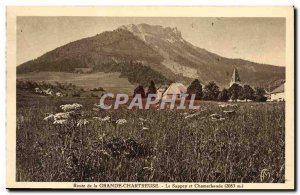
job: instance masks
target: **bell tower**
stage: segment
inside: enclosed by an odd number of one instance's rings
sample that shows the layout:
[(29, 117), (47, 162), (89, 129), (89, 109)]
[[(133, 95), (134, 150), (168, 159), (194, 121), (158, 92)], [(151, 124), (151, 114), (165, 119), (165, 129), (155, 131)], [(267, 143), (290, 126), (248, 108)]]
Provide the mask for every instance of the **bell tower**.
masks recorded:
[(230, 87), (235, 83), (240, 85), (241, 84), (241, 80), (238, 73), (237, 68), (234, 68), (234, 69), (230, 83), (230, 86), (228, 87)]

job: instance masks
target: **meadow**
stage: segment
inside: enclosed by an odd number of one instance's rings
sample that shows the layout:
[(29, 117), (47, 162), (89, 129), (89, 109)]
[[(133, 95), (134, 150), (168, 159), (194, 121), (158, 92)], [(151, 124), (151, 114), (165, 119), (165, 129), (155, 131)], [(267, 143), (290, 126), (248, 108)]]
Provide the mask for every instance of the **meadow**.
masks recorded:
[[(204, 182), (235, 182), (276, 183), (285, 182), (285, 108), (284, 103), (230, 103), (235, 112), (229, 116), (223, 113), (229, 108), (223, 108), (216, 102), (201, 102), (201, 112), (194, 116), (186, 111), (150, 110), (117, 110), (99, 111), (93, 106), (100, 100), (96, 98), (64, 97), (45, 97), (19, 90), (17, 94), (17, 130), (16, 177), (17, 181), (57, 182), (61, 181), (68, 182), (76, 181), (87, 182)], [(63, 112), (61, 105), (79, 103), (83, 107), (75, 113), (70, 123), (53, 124), (53, 121), (45, 120), (48, 115)], [(212, 113), (222, 115), (222, 120), (215, 120), (211, 118)]]
[[(17, 74), (17, 79), (20, 81), (26, 81), (45, 82), (54, 84), (58, 82), (63, 83), (71, 83), (86, 90), (97, 88), (100, 86), (109, 91), (115, 93), (132, 93), (135, 87), (135, 86), (128, 82), (128, 79), (120, 77), (120, 73), (110, 73), (98, 72), (87, 74), (82, 74), (62, 72), (52, 72), (43, 71), (39, 72), (33, 72), (21, 74)], [(122, 83), (122, 87), (116, 87), (118, 83)]]

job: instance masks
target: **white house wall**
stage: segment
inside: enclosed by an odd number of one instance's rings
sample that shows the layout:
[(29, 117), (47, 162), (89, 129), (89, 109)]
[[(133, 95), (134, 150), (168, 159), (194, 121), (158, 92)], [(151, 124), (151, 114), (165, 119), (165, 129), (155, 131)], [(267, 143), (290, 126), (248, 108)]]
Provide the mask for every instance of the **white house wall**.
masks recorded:
[(271, 101), (281, 101), (285, 100), (285, 93), (283, 92), (279, 93), (277, 93), (271, 94)]

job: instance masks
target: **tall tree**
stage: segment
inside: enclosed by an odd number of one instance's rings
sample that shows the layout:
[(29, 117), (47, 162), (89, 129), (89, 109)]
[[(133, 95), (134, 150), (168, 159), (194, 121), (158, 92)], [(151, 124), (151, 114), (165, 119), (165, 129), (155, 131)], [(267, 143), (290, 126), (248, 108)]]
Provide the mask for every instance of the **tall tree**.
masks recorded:
[(217, 83), (211, 82), (209, 82), (204, 88), (203, 95), (203, 99), (206, 100), (217, 100), (219, 93), (220, 93), (219, 88), (216, 84)]
[(255, 93), (254, 97), (255, 101), (259, 102), (263, 102), (267, 100), (267, 97), (265, 97), (266, 92), (265, 91), (263, 88), (258, 87), (256, 88), (255, 89)]
[(243, 97), (246, 101), (247, 103), (247, 100), (253, 100), (254, 98), (254, 93), (255, 93), (253, 89), (252, 90), (251, 86), (247, 85), (244, 85), (242, 93)]
[(229, 99), (229, 93), (227, 89), (225, 88), (219, 93), (218, 98), (218, 100), (221, 101), (228, 101)]
[(149, 94), (156, 94), (157, 89), (156, 88), (155, 84), (153, 80), (152, 79), (148, 88), (146, 96), (148, 97)]
[(235, 101), (240, 97), (242, 93), (243, 87), (238, 84), (235, 83), (228, 89), (230, 98), (231, 99), (234, 101)]
[(199, 80), (197, 79), (195, 79), (189, 86), (187, 89), (187, 93), (189, 96), (188, 95), (189, 99), (190, 99), (193, 94), (195, 94), (195, 98), (196, 100), (200, 100), (203, 94), (202, 91), (202, 85), (201, 85)]
[(140, 85), (136, 88), (135, 88), (133, 96), (135, 96), (137, 94), (141, 94), (141, 97), (144, 98), (145, 98), (145, 91), (142, 85)]

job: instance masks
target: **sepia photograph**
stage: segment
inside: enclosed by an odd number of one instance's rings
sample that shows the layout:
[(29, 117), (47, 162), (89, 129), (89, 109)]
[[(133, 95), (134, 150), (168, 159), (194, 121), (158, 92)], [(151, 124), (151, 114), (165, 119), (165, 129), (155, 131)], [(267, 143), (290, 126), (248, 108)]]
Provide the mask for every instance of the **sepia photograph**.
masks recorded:
[(7, 15), (7, 124), (7, 154), (7, 188), (137, 189), (195, 190), (208, 189), (294, 189), (294, 66), (293, 7), (288, 7), (184, 8), (160, 7), (156, 8), (138, 7), (116, 8), (9, 7)]

